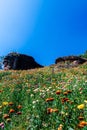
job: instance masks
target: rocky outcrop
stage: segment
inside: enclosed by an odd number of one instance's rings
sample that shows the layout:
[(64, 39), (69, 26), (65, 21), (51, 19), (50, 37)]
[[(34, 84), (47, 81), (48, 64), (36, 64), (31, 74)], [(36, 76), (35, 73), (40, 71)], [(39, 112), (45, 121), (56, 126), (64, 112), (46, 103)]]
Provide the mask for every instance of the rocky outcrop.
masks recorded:
[(14, 53), (10, 53), (6, 56), (5, 57), (3, 62), (4, 66), (4, 70), (10, 70), (8, 69), (19, 70), (24, 70), (38, 68), (43, 67), (43, 66), (37, 63), (32, 56), (25, 55), (25, 54)]
[(0, 61), (0, 71), (2, 69), (2, 65)]
[(87, 59), (83, 58), (79, 56), (66, 56), (64, 57), (60, 57), (55, 60), (55, 64), (62, 62), (65, 62), (77, 64), (82, 64), (86, 62), (87, 62)]

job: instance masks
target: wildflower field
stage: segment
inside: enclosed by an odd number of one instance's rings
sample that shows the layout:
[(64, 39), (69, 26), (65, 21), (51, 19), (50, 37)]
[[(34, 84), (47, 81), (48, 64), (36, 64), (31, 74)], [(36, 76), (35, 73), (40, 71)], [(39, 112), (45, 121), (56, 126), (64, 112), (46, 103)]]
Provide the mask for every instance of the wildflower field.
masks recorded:
[(18, 71), (14, 70), (10, 71), (3, 71), (5, 70), (0, 71), (0, 130), (53, 130), (87, 130), (87, 64), (80, 65), (82, 66), (71, 68), (63, 68), (55, 70), (53, 67), (46, 67), (39, 69), (30, 70), (22, 71)]

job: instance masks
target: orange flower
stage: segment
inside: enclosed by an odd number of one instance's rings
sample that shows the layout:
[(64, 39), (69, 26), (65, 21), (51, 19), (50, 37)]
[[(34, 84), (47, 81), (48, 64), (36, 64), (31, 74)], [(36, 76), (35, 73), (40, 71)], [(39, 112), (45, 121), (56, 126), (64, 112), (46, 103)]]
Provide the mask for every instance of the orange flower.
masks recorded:
[(61, 94), (62, 91), (61, 90), (57, 90), (56, 93), (57, 95)]
[(48, 98), (47, 97), (46, 102), (53, 101), (55, 99), (53, 98)]
[(19, 111), (20, 112), (15, 113), (18, 115), (21, 115), (23, 113)]
[(84, 126), (85, 125), (78, 124), (79, 129), (80, 128), (83, 128)]
[(8, 114), (4, 114), (3, 117), (5, 119), (9, 118), (9, 115)]
[(87, 125), (87, 122), (83, 121), (82, 122), (81, 120), (80, 125), (85, 125), (83, 126)]
[(53, 112), (53, 109), (51, 108), (47, 108), (47, 113), (49, 114)]
[(69, 93), (67, 92), (62, 93), (65, 95), (66, 95)]
[(47, 109), (47, 113), (49, 114), (53, 112), (58, 112), (58, 109), (54, 108), (56, 109), (48, 108)]
[(70, 100), (67, 98), (62, 98), (62, 103), (67, 102)]
[(13, 104), (13, 102), (9, 102), (9, 106), (12, 106)]
[(71, 90), (67, 90), (68, 94), (69, 93), (73, 92)]
[(10, 109), (9, 112), (10, 113), (14, 113), (16, 111), (14, 109)]
[(82, 128), (87, 125), (87, 122), (83, 121), (81, 121), (78, 125), (79, 128)]
[(1, 90), (0, 90), (1, 93), (3, 91)]
[(20, 109), (22, 108), (22, 105), (18, 105), (17, 108)]
[(68, 90), (63, 93), (65, 95), (66, 95), (72, 92), (71, 90)]

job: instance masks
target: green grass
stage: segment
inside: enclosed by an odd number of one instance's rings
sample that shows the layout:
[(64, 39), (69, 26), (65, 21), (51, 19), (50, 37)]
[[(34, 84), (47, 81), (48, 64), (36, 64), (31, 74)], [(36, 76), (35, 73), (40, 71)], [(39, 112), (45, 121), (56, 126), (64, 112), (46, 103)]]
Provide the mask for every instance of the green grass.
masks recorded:
[[(87, 130), (87, 64), (74, 68), (64, 69), (65, 68), (58, 69), (54, 69), (54, 71), (53, 72), (53, 67), (47, 67), (40, 69), (31, 70), (23, 71), (0, 71), (0, 129), (2, 130), (4, 126), (4, 130), (77, 130), (81, 129), (83, 130)], [(57, 129), (61, 127), (62, 125), (62, 129)]]

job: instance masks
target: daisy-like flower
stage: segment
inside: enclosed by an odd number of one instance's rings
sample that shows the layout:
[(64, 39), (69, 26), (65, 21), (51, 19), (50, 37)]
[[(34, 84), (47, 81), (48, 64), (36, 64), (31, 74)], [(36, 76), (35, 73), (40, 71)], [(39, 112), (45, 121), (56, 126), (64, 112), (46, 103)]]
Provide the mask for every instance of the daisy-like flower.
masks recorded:
[(83, 104), (81, 104), (76, 107), (79, 109), (84, 109), (85, 105)]

